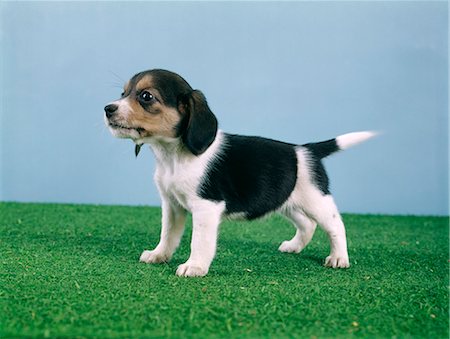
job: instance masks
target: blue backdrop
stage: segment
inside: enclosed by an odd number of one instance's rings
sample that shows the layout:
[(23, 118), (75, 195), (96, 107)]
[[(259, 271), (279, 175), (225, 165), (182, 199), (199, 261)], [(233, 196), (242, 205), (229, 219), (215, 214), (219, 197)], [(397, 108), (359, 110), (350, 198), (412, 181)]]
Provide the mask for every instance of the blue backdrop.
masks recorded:
[(447, 2), (75, 2), (1, 2), (1, 197), (4, 201), (56, 202), (159, 205), (159, 198), (152, 180), (154, 161), (151, 151), (145, 150), (135, 160), (132, 141), (114, 139), (103, 125), (103, 106), (120, 95), (123, 83), (136, 72), (152, 68), (164, 68), (178, 72), (194, 86), (204, 92), (224, 131), (253, 135), (260, 135), (296, 143), (324, 140), (346, 132), (370, 129), (384, 132), (380, 137), (325, 160), (331, 179), (331, 188), (342, 211), (355, 212), (410, 214), (448, 214), (448, 21)]

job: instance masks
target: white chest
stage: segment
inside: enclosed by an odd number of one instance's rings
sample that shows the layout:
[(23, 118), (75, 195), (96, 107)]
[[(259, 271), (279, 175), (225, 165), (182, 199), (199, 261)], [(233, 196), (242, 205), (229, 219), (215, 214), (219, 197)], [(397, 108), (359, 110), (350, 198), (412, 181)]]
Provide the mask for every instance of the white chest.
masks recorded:
[(180, 205), (188, 211), (192, 211), (194, 206), (202, 199), (199, 196), (199, 190), (207, 171), (208, 165), (212, 159), (214, 159), (221, 145), (222, 139), (222, 133), (219, 131), (214, 142), (203, 154), (196, 156), (180, 152), (179, 147), (176, 143), (172, 145), (171, 144), (153, 143), (152, 148), (155, 154), (157, 161), (157, 165), (155, 175), (155, 181), (161, 194), (163, 199), (167, 199), (172, 202)]
[(156, 169), (155, 180), (162, 195), (171, 201), (181, 206), (187, 210), (192, 212), (192, 204), (199, 199), (198, 192), (205, 170), (205, 166), (199, 163), (190, 161), (192, 162), (181, 162), (172, 164), (169, 166), (163, 164), (159, 164)]
[(197, 192), (200, 181), (198, 177), (186, 171), (169, 171), (159, 168), (155, 174), (155, 179), (161, 193), (171, 201), (180, 205), (187, 210), (191, 210), (191, 203), (197, 196)]

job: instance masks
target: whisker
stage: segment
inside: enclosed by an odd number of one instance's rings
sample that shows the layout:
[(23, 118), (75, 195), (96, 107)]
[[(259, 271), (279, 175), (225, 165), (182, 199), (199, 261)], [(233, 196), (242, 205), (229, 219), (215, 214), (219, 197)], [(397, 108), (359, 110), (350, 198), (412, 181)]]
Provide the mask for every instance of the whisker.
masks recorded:
[(118, 81), (120, 81), (121, 84), (124, 84), (126, 81), (123, 79), (116, 73), (110, 70), (109, 71), (110, 73), (116, 77)]

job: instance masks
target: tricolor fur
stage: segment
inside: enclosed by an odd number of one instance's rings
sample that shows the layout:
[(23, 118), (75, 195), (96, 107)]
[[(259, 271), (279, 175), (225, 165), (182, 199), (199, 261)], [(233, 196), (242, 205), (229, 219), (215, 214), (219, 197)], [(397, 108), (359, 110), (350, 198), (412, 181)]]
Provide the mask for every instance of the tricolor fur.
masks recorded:
[(299, 253), (309, 243), (318, 224), (325, 230), (330, 239), (331, 251), (325, 262), (325, 266), (345, 268), (349, 266), (345, 230), (340, 214), (329, 191), (328, 178), (321, 160), (325, 157), (371, 138), (375, 134), (371, 132), (360, 132), (345, 134), (324, 142), (296, 145), (264, 138), (228, 134), (219, 130), (216, 118), (210, 109), (204, 96), (200, 91), (194, 90), (180, 75), (164, 70), (152, 70), (137, 74), (127, 83), (121, 98), (105, 107), (105, 120), (114, 136), (132, 139), (138, 145), (136, 155), (142, 144), (149, 144), (157, 160), (155, 179), (162, 201), (162, 224), (160, 241), (156, 248), (142, 253), (140, 260), (146, 263), (157, 263), (169, 261), (180, 242), (185, 227), (186, 213), (192, 213), (193, 227), (190, 258), (185, 263), (179, 266), (176, 273), (181, 276), (205, 276), (215, 255), (219, 224), (223, 218), (234, 218), (255, 219), (273, 212), (279, 212), (292, 222), (296, 230), (295, 237), (280, 244), (279, 251)]

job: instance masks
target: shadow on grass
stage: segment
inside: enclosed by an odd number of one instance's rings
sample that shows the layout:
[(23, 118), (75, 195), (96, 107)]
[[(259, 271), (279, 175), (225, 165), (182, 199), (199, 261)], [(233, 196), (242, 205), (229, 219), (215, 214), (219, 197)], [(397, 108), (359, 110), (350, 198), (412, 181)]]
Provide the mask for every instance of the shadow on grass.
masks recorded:
[[(158, 242), (159, 234), (155, 233), (151, 234), (141, 231), (134, 233), (117, 231), (117, 233), (106, 234), (84, 233), (44, 232), (36, 234), (22, 242), (16, 243), (24, 251), (32, 250), (28, 247), (40, 247), (40, 252), (78, 256), (85, 258), (98, 258), (104, 261), (109, 261), (136, 264), (143, 249), (152, 249)], [(213, 265), (216, 274), (225, 275), (235, 274), (243, 271), (250, 270), (264, 274), (268, 274), (278, 271), (283, 271), (291, 269), (302, 269), (312, 266), (322, 266), (324, 259), (329, 249), (317, 251), (307, 249), (302, 253), (298, 254), (290, 253), (282, 253), (278, 251), (278, 244), (266, 241), (260, 242), (246, 239), (238, 240), (219, 240), (218, 250)], [(190, 238), (185, 236), (180, 247), (176, 252), (172, 260), (168, 265), (175, 270), (177, 266), (183, 263), (188, 259), (190, 250)]]
[[(151, 249), (157, 244), (159, 237), (159, 229), (155, 227), (149, 231), (130, 229), (123, 230), (117, 229), (109, 233), (92, 231), (92, 234), (84, 231), (60, 230), (54, 232), (46, 231), (40, 232), (19, 240), (13, 247), (19, 247), (23, 254), (30, 250), (29, 246), (39, 247), (42, 253), (55, 253), (93, 259), (97, 258), (106, 263), (110, 261), (112, 265), (118, 262), (128, 265), (138, 263), (139, 257), (144, 249)], [(251, 272), (262, 275), (283, 274), (287, 275), (301, 271), (325, 269), (323, 265), (325, 258), (329, 252), (329, 246), (327, 242), (313, 241), (301, 254), (282, 253), (278, 251), (278, 243), (271, 241), (258, 241), (246, 239), (233, 239), (227, 238), (219, 240), (218, 250), (209, 275), (230, 276), (240, 275), (244, 272)], [(422, 253), (417, 253), (411, 246), (380, 246), (369, 250), (362, 248), (352, 248), (350, 254), (352, 265), (369, 272), (371, 268), (383, 266), (413, 269), (422, 267), (439, 260), (439, 255), (431, 254), (424, 258)], [(154, 265), (155, 269), (159, 267), (175, 272), (177, 266), (188, 260), (190, 249), (190, 234), (185, 234), (182, 244), (174, 256), (171, 262), (165, 265)], [(191, 233), (188, 228), (185, 233)]]

